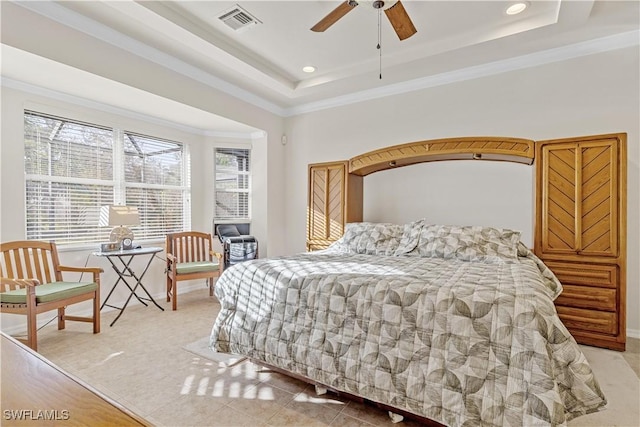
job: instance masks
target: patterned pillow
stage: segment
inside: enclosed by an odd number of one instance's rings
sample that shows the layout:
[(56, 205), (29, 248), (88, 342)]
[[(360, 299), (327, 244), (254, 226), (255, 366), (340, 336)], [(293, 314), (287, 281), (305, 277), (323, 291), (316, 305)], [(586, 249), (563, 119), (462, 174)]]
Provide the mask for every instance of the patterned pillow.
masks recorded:
[(417, 246), (424, 223), (424, 218), (419, 220), (403, 225), (403, 232), (402, 237), (398, 246), (394, 254), (397, 255), (403, 255), (411, 253)]
[(404, 229), (403, 225), (387, 223), (379, 223), (361, 222), (359, 223), (347, 223), (345, 227), (345, 232), (342, 238), (336, 243), (343, 249), (350, 253), (380, 255), (393, 255), (400, 242)]
[(423, 225), (417, 245), (408, 255), (449, 259), (454, 258), (466, 261), (517, 262), (518, 252), (518, 244), (520, 240), (520, 231), (479, 226), (457, 226), (435, 225)]

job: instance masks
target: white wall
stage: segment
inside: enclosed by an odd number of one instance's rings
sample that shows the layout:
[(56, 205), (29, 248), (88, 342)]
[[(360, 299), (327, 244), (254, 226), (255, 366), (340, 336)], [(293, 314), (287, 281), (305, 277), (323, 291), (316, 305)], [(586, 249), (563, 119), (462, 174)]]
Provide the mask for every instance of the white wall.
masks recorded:
[[(421, 140), (463, 136), (509, 136), (539, 140), (619, 132), (628, 132), (628, 220), (627, 325), (632, 335), (640, 336), (640, 314), (636, 308), (640, 300), (639, 198), (640, 116), (639, 52), (638, 46), (501, 74), (311, 113), (288, 119), (286, 127), (289, 142), (286, 146), (287, 180), (286, 205), (288, 232), (287, 249), (291, 252), (304, 251), (307, 171), (307, 163), (346, 159), (382, 147)], [(403, 222), (423, 217), (436, 222), (485, 224), (521, 229), (525, 243), (532, 244), (534, 170), (532, 166), (494, 162), (449, 161), (412, 166), (367, 176), (364, 185), (364, 220)]]
[[(365, 191), (364, 212), (365, 220), (377, 222), (385, 221), (402, 223), (425, 217), (429, 222), (439, 224), (469, 224), (490, 226), (520, 230), (522, 234), (522, 242), (533, 248), (534, 201), (530, 190), (533, 184), (532, 166), (507, 162), (469, 161), (435, 162), (400, 168), (373, 174), (365, 178), (364, 193)], [(394, 195), (395, 203), (390, 202), (389, 193)]]

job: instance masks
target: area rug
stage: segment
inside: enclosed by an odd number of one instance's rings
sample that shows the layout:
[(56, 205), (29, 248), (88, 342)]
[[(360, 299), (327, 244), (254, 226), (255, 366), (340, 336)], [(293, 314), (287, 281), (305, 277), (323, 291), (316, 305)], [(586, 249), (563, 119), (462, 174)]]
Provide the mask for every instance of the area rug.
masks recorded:
[(569, 425), (584, 427), (591, 426), (640, 426), (640, 408), (638, 404), (640, 397), (640, 380), (625, 360), (620, 352), (581, 345), (582, 350), (586, 357), (609, 404), (602, 411), (578, 417), (570, 422)]
[(191, 353), (203, 358), (214, 361), (223, 366), (230, 367), (242, 362), (247, 358), (243, 356), (215, 352), (209, 348), (209, 338), (208, 336), (189, 344), (183, 346), (183, 349)]

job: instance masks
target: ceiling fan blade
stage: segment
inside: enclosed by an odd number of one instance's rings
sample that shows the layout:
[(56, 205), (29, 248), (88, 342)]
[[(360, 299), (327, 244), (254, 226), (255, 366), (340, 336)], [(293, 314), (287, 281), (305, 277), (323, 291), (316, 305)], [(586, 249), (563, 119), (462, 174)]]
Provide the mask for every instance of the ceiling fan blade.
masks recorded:
[(416, 33), (417, 31), (400, 0), (397, 3), (384, 11), (400, 40), (403, 40), (410, 37)]
[(311, 28), (312, 31), (317, 32), (323, 32), (340, 19), (349, 12), (355, 8), (359, 4), (355, 1), (351, 0), (347, 0), (342, 3), (316, 24)]

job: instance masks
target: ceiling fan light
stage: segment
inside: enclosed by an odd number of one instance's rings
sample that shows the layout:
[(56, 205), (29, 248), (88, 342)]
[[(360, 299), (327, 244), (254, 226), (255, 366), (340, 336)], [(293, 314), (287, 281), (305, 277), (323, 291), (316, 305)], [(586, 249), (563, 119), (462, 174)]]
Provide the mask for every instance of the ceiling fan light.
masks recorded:
[(308, 73), (312, 73), (316, 71), (316, 67), (309, 65), (308, 66), (304, 66), (302, 69), (303, 72)]
[(506, 14), (509, 15), (515, 15), (520, 13), (524, 11), (528, 6), (528, 2), (518, 2), (510, 5), (506, 10)]

